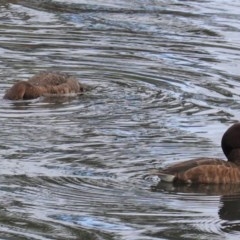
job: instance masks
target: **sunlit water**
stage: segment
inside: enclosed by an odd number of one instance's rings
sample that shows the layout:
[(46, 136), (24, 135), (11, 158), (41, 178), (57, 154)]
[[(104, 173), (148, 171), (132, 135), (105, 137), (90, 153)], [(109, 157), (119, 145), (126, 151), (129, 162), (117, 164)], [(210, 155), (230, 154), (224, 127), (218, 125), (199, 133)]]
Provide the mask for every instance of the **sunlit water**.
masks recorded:
[(59, 98), (43, 98), (27, 101), (15, 101), (1, 100), (0, 119), (1, 126), (0, 143), (1, 157), (0, 180), (0, 239), (124, 239), (144, 240), (153, 239), (240, 239), (240, 186), (200, 186), (196, 189), (187, 187), (178, 188), (168, 185), (156, 190), (156, 179), (147, 177), (152, 168), (165, 166), (181, 160), (202, 156), (224, 158), (220, 145), (221, 135), (232, 123), (240, 119), (240, 46), (240, 3), (234, 0), (184, 1), (137, 0), (133, 1), (119, 0), (64, 1), (12, 0), (0, 2), (0, 72), (1, 80), (0, 97), (17, 80), (25, 79), (42, 70), (63, 71), (78, 77), (80, 81), (91, 86), (91, 90), (80, 96)]

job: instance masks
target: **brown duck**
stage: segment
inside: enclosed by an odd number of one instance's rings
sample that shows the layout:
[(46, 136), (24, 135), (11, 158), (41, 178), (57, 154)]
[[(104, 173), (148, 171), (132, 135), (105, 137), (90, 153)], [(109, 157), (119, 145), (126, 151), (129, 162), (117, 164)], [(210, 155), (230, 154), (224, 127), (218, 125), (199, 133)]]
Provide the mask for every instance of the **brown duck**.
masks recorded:
[(33, 99), (37, 98), (41, 96), (50, 95), (59, 95), (76, 93), (80, 93), (84, 91), (83, 85), (79, 83), (77, 79), (64, 73), (54, 72), (42, 72), (30, 78), (28, 81), (19, 81), (13, 85), (10, 89), (7, 90), (4, 96), (5, 99), (14, 100), (18, 100), (23, 99), (21, 100)]
[(236, 123), (229, 128), (224, 134), (222, 138), (221, 146), (224, 153), (228, 160), (226, 161), (218, 159), (210, 158), (199, 158), (178, 163), (168, 167), (162, 170), (154, 170), (154, 174), (158, 175), (162, 181), (166, 182), (195, 184), (199, 183), (208, 184), (215, 184), (240, 183), (240, 123)]

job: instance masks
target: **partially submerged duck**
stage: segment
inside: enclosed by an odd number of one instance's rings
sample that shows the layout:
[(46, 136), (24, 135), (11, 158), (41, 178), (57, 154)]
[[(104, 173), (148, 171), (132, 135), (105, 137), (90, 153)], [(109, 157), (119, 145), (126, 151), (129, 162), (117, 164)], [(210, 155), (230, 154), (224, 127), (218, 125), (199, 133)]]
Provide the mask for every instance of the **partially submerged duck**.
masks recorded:
[(15, 100), (21, 100), (33, 99), (37, 98), (41, 96), (50, 95), (58, 95), (77, 94), (83, 92), (84, 88), (82, 84), (75, 78), (64, 73), (56, 72), (42, 72), (35, 75), (27, 81), (19, 81), (12, 86), (11, 88), (7, 90), (4, 96), (4, 99)]
[(160, 177), (161, 181), (166, 182), (178, 183), (199, 184), (215, 184), (240, 183), (240, 123), (236, 123), (229, 128), (223, 135), (221, 143), (222, 149), (224, 153), (228, 160), (229, 161), (225, 161), (220, 159), (208, 158), (199, 158), (178, 163), (168, 167), (162, 170), (154, 170), (154, 174)]

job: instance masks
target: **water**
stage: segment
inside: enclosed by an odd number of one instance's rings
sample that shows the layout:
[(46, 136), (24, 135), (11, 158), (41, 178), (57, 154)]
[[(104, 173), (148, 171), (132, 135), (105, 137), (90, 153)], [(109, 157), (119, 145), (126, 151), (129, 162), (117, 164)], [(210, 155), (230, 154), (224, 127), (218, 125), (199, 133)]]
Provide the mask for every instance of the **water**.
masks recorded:
[(92, 90), (80, 96), (61, 98), (45, 98), (15, 102), (1, 99), (0, 119), (1, 127), (0, 142), (1, 158), (0, 181), (0, 239), (7, 239), (134, 239), (139, 240), (160, 239), (240, 239), (240, 215), (239, 186), (200, 186), (196, 189), (185, 187), (177, 188), (170, 185), (157, 189), (155, 179), (147, 177), (150, 169), (199, 156), (224, 158), (220, 145), (221, 136), (230, 125), (240, 119), (239, 106), (240, 100), (239, 55), (240, 3), (234, 0), (188, 1), (173, 0), (169, 1), (151, 0), (126, 1), (120, 0), (62, 1), (13, 0), (0, 2), (0, 73), (1, 81), (0, 95), (17, 80), (25, 79), (42, 70), (64, 71), (78, 77), (80, 81), (92, 86)]

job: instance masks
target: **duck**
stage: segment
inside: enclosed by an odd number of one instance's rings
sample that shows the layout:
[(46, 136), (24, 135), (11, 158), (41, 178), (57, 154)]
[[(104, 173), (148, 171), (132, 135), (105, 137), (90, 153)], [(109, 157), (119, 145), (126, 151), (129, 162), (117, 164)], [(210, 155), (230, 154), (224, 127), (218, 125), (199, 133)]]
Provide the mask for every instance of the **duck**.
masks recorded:
[(14, 84), (11, 88), (7, 90), (3, 98), (10, 100), (25, 100), (34, 99), (42, 96), (51, 95), (59, 95), (74, 94), (83, 93), (84, 89), (83, 85), (75, 78), (65, 73), (59, 72), (49, 72), (45, 71), (37, 74), (32, 77), (26, 81), (19, 81)]
[(190, 184), (188, 185), (197, 184), (235, 184), (240, 183), (240, 122), (238, 122), (229, 127), (223, 135), (222, 137), (221, 144), (222, 149), (228, 161), (223, 160), (214, 158), (198, 158), (185, 161), (171, 165), (163, 169), (155, 169), (152, 173), (160, 178), (161, 182), (166, 182), (176, 184)]

